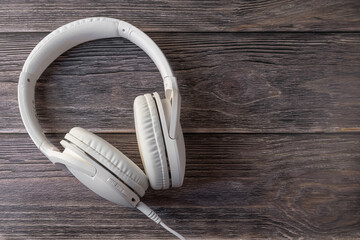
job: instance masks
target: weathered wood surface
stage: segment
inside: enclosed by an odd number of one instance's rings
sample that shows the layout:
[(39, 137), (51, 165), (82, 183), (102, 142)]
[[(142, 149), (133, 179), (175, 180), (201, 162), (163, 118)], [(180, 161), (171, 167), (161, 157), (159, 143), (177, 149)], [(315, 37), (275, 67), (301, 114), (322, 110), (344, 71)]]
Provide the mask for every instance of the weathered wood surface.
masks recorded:
[[(360, 101), (360, 33), (344, 34), (283, 33), (279, 34), (249, 33), (206, 34), (188, 33), (150, 33), (163, 50), (171, 63), (178, 78), (183, 101), (181, 119), (185, 132), (332, 132), (359, 131)], [(38, 115), (46, 132), (65, 132), (75, 125), (80, 125), (96, 132), (134, 132), (133, 101), (136, 96), (149, 92), (157, 91), (163, 95), (162, 81), (155, 66), (145, 53), (129, 42), (121, 39), (108, 39), (84, 44), (71, 50), (51, 65), (40, 79), (36, 93)], [(25, 132), (19, 114), (16, 100), (18, 75), (23, 63), (32, 48), (45, 34), (35, 33), (0, 34), (0, 41), (3, 45), (0, 68), (3, 73), (0, 84), (4, 92), (0, 97), (0, 105), (4, 111), (0, 120), (1, 132)]]
[(304, 1), (300, 0), (252, 1), (241, 0), (227, 1), (191, 1), (187, 0), (167, 1), (120, 1), (110, 0), (100, 1), (78, 0), (76, 2), (69, 0), (49, 2), (45, 0), (37, 1), (15, 0), (3, 0), (0, 5), (0, 32), (18, 32), (51, 31), (67, 22), (87, 17), (104, 16), (122, 19), (130, 22), (148, 32), (152, 31), (161, 32), (195, 32), (224, 31), (230, 32), (247, 31), (360, 31), (359, 17), (360, 13), (360, 2), (356, 0), (324, 0), (320, 1), (316, 0)]
[[(172, 236), (136, 211), (121, 208), (102, 199), (83, 186), (67, 172), (56, 168), (36, 149), (22, 125), (17, 105), (17, 81), (23, 63), (34, 46), (49, 32), (66, 23), (83, 17), (104, 16), (123, 19), (132, 23), (149, 34), (165, 53), (178, 77), (182, 98), (182, 122), (187, 150), (187, 170), (183, 188), (164, 191), (148, 191), (143, 201), (155, 209), (168, 224), (190, 239), (360, 239), (360, 229), (360, 0), (337, 1), (327, 0), (294, 1), (286, 0), (262, 1), (87, 1), (37, 1), (3, 0), (0, 7), (0, 240), (17, 239), (173, 239)], [(155, 91), (163, 92), (160, 75), (145, 53), (124, 39), (107, 39), (81, 45), (67, 52), (50, 66), (40, 79), (36, 92), (37, 109), (41, 124), (56, 145), (71, 127), (81, 126), (98, 133), (141, 166), (134, 131), (132, 103), (137, 95)]]
[[(143, 200), (157, 211), (163, 219), (190, 239), (290, 238), (309, 237), (319, 239), (359, 237), (360, 221), (359, 203), (360, 199), (360, 143), (359, 134), (184, 134), (187, 148), (187, 172), (183, 188), (166, 191), (155, 191), (149, 190)], [(0, 239), (116, 239), (120, 238), (153, 239), (172, 238), (169, 234), (135, 211), (121, 208), (102, 199), (83, 186), (68, 173), (55, 167), (40, 154), (31, 142), (27, 134), (1, 134), (0, 143), (3, 147), (0, 151)], [(135, 134), (101, 134), (101, 136), (126, 154), (140, 165)], [(51, 134), (49, 138), (54, 142), (59, 143), (64, 134)]]

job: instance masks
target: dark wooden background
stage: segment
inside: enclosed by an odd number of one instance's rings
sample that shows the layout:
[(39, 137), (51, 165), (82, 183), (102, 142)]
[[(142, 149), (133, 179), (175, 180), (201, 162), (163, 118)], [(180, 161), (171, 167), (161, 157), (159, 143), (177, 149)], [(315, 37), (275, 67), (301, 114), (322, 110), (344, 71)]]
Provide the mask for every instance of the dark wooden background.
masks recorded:
[[(80, 18), (96, 16), (106, 16), (128, 21), (149, 34), (160, 47), (168, 58), (178, 79), (183, 101), (181, 118), (187, 150), (187, 171), (183, 187), (166, 191), (148, 191), (143, 200), (157, 212), (165, 222), (190, 239), (310, 239), (360, 239), (360, 0), (238, 1), (56, 1), (2, 0), (0, 8), (0, 239), (172, 239), (171, 235), (136, 211), (119, 207), (102, 199), (83, 186), (68, 173), (55, 167), (42, 155), (31, 141), (22, 124), (17, 105), (17, 82), (23, 63), (34, 46), (51, 31), (64, 24)], [(81, 126), (95, 132), (125, 153), (140, 166), (141, 164), (136, 142), (132, 107), (134, 98), (138, 95), (155, 91), (163, 92), (159, 72), (145, 53), (124, 39), (106, 39), (83, 44), (65, 53), (48, 68), (37, 84), (36, 96), (37, 110), (40, 121), (50, 139), (57, 145), (66, 132), (75, 126)]]

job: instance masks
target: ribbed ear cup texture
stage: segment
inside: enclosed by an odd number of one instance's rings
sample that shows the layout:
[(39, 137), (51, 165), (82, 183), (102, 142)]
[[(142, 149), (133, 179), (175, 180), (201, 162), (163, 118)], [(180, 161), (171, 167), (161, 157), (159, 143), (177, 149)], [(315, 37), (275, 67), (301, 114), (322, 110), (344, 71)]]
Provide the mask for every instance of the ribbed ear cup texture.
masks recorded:
[(95, 159), (102, 165), (115, 174), (118, 178), (124, 182), (131, 188), (135, 190), (138, 194), (142, 195), (137, 190), (140, 186), (145, 192), (148, 187), (148, 180), (146, 176), (142, 170), (133, 162), (117, 149), (109, 143), (103, 139), (96, 135), (84, 129), (79, 127), (75, 127), (70, 130), (69, 135), (80, 141), (78, 147), (87, 153)]
[(136, 98), (134, 102), (134, 113), (136, 133), (139, 149), (144, 166), (145, 171), (148, 177), (151, 187), (156, 190), (165, 189), (169, 188), (169, 174), (166, 156), (165, 147), (161, 125), (158, 112), (155, 101), (149, 93)]

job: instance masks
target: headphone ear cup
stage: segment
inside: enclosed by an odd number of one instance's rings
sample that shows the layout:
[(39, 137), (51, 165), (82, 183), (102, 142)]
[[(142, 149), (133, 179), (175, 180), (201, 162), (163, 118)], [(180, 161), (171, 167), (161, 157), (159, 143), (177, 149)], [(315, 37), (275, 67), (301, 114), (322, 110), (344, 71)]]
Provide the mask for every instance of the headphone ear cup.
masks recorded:
[[(112, 173), (100, 165), (74, 144), (69, 142), (63, 139), (60, 143), (64, 148), (64, 150), (59, 157), (68, 161), (74, 162), (78, 162), (77, 166), (81, 168), (81, 169), (72, 166), (68, 166), (67, 169), (82, 183), (91, 190), (100, 196), (110, 201), (125, 207), (134, 207), (141, 201), (138, 195), (124, 183), (112, 175)], [(94, 172), (90, 171), (84, 171), (84, 166), (86, 165), (90, 166), (95, 170)]]
[(66, 133), (65, 139), (72, 143), (78, 148), (83, 151), (100, 165), (114, 175), (123, 182), (130, 188), (134, 190), (138, 195), (143, 196), (148, 187), (148, 180), (146, 176), (142, 170), (133, 162), (117, 149), (109, 143), (103, 139), (96, 135), (84, 129), (79, 127), (74, 127), (67, 135)]
[(134, 114), (136, 134), (138, 145), (145, 171), (149, 179), (150, 185), (154, 190), (167, 189), (170, 187), (169, 173), (166, 152), (162, 129), (156, 104), (150, 93), (136, 97), (134, 104)]

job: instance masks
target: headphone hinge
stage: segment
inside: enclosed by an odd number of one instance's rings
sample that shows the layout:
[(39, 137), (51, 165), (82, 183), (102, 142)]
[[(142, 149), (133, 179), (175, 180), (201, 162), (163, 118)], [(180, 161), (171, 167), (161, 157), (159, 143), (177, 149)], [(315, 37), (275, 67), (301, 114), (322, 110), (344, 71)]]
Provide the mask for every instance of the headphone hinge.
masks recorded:
[(176, 77), (172, 76), (167, 76), (162, 80), (164, 81), (165, 97), (170, 100), (173, 98), (173, 92), (178, 90), (177, 82)]

